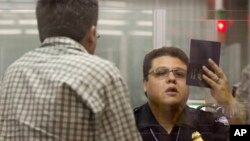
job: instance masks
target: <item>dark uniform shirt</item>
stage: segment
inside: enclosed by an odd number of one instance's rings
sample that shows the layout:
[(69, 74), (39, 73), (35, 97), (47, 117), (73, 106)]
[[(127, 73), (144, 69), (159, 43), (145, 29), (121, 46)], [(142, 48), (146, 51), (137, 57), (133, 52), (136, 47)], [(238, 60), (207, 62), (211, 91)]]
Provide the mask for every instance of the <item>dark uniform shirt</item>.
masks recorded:
[(166, 132), (164, 128), (157, 122), (150, 109), (148, 103), (134, 109), (137, 127), (140, 132), (142, 137), (144, 141), (203, 141), (227, 141), (229, 137), (229, 127), (226, 117), (221, 114), (210, 112), (206, 112), (202, 110), (198, 110), (191, 108), (187, 106), (185, 107), (173, 128), (170, 134)]

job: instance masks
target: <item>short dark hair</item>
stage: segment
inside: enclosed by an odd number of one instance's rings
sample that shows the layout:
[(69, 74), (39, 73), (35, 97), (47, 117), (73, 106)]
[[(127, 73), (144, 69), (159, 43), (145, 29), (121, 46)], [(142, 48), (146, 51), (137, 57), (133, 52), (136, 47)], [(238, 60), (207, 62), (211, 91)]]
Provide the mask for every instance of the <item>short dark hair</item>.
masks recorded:
[(98, 0), (38, 0), (36, 9), (36, 13), (39, 33), (40, 38), (41, 42), (43, 42), (45, 38), (49, 37), (58, 36), (65, 36), (73, 39), (79, 42), (81, 41), (87, 32), (89, 28), (93, 25), (97, 25), (98, 13)]
[(147, 54), (146, 55), (144, 58), (143, 65), (143, 78), (144, 80), (148, 80), (148, 76), (147, 78), (150, 69), (152, 66), (152, 61), (156, 58), (163, 56), (168, 56), (175, 57), (181, 60), (184, 64), (188, 65), (188, 58), (186, 54), (180, 49), (175, 47), (169, 47), (163, 46), (163, 47), (156, 49), (153, 50)]

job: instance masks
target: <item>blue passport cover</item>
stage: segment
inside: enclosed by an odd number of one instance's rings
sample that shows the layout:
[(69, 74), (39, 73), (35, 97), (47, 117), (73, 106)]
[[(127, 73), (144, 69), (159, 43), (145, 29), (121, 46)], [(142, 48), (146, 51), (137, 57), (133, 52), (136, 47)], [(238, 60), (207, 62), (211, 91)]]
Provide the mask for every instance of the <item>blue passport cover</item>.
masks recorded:
[(201, 77), (204, 72), (203, 73), (202, 66), (204, 65), (208, 67), (211, 71), (210, 67), (211, 68), (208, 63), (208, 59), (210, 58), (218, 65), (219, 65), (220, 57), (220, 50), (221, 46), (220, 42), (203, 40), (191, 39), (190, 47), (190, 51), (189, 62), (187, 72), (186, 84), (189, 85), (201, 87), (210, 87)]

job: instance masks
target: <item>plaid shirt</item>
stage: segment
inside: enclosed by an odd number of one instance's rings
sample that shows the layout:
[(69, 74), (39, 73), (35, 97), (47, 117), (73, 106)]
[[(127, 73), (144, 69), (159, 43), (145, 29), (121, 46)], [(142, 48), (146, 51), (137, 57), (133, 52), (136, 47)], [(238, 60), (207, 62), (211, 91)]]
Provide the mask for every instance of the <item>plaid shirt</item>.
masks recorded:
[(2, 84), (3, 92), (0, 97), (0, 141), (87, 141), (135, 141), (142, 140), (136, 128), (134, 117), (131, 106), (126, 85), (124, 83), (118, 70), (114, 65), (96, 56), (88, 54), (82, 45), (66, 37), (53, 37), (47, 39), (43, 42), (42, 46), (29, 52), (9, 66), (4, 76)]

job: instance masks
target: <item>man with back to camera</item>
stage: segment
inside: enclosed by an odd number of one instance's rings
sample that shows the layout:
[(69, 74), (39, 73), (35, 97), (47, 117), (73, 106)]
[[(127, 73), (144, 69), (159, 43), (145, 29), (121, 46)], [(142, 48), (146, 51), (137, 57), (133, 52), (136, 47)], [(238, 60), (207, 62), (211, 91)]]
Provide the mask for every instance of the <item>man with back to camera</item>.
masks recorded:
[(9, 141), (103, 141), (141, 141), (140, 135), (136, 128), (134, 117), (128, 95), (128, 90), (117, 68), (111, 63), (93, 55), (96, 44), (96, 28), (98, 16), (98, 0), (38, 0), (36, 10), (39, 33), (41, 42), (41, 46), (27, 53), (8, 67), (3, 79), (3, 92), (0, 96), (0, 140)]
[[(158, 49), (154, 49), (145, 56), (143, 64), (143, 88), (148, 101), (147, 103), (135, 109), (134, 111), (136, 119), (137, 127), (141, 134), (144, 141), (224, 141), (228, 140), (229, 134), (229, 124), (227, 118), (223, 115), (219, 113), (206, 112), (201, 110), (196, 110), (187, 106), (186, 102), (187, 102), (189, 94), (189, 89), (186, 83), (186, 77), (188, 61), (188, 57), (181, 49), (173, 47), (163, 47)], [(231, 93), (226, 76), (220, 68), (210, 59), (208, 59), (209, 64), (214, 71), (214, 73), (205, 66), (203, 68), (206, 74), (201, 77), (211, 86), (211, 93), (218, 103), (226, 109), (232, 105), (235, 101)]]

